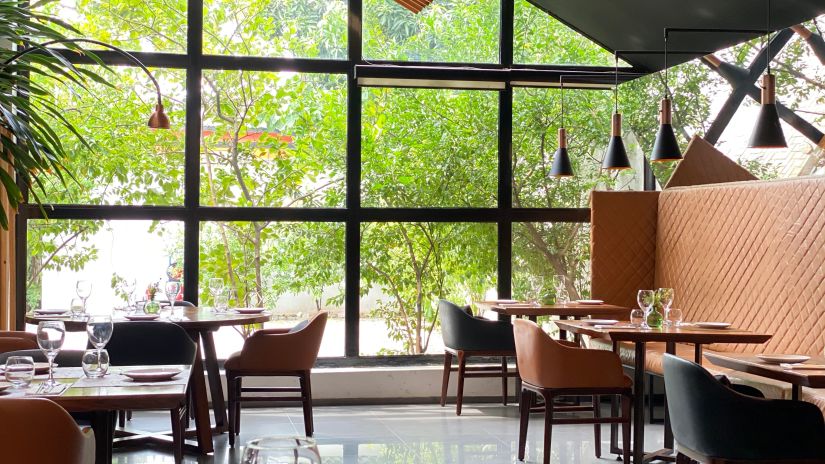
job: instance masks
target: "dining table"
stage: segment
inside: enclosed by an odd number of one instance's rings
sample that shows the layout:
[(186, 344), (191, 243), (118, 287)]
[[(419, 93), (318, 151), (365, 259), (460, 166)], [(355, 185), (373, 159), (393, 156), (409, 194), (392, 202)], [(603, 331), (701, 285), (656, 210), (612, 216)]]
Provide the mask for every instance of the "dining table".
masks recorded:
[[(220, 434), (227, 431), (228, 426), (225, 400), (213, 334), (222, 327), (262, 324), (271, 320), (271, 313), (267, 311), (256, 313), (243, 313), (231, 309), (220, 313), (208, 308), (188, 307), (177, 306), (174, 311), (180, 311), (180, 316), (157, 319), (174, 323), (182, 327), (197, 344), (197, 354), (192, 369), (196, 372), (206, 371), (206, 376), (193, 375), (192, 388), (195, 430), (201, 452), (205, 454), (214, 451), (212, 433)], [(26, 323), (33, 324), (48, 320), (59, 320), (64, 322), (67, 331), (86, 331), (86, 318), (67, 315), (41, 315), (31, 312), (25, 316)], [(113, 315), (113, 322), (118, 323), (129, 322), (125, 314)], [(209, 411), (209, 401), (211, 397), (214, 419), (214, 427), (210, 424)], [(207, 382), (210, 391), (207, 397)]]
[[(733, 327), (717, 328), (703, 328), (690, 323), (684, 323), (677, 327), (666, 327), (651, 329), (646, 329), (627, 323), (620, 323), (609, 325), (592, 324), (585, 321), (554, 321), (559, 328), (575, 334), (610, 340), (613, 351), (618, 353), (620, 342), (631, 342), (634, 346), (634, 375), (633, 436), (632, 445), (633, 463), (638, 464), (654, 460), (672, 459), (674, 443), (666, 402), (665, 401), (664, 448), (650, 453), (644, 453), (644, 407), (645, 385), (644, 379), (646, 362), (646, 344), (650, 342), (664, 342), (666, 353), (676, 355), (676, 343), (690, 344), (694, 345), (694, 362), (702, 364), (703, 345), (718, 343), (759, 344), (767, 342), (771, 338), (772, 334), (749, 331)], [(618, 427), (611, 424), (611, 452), (621, 452), (617, 445), (618, 435)], [(617, 408), (615, 399), (612, 404), (614, 415)]]
[[(95, 464), (112, 463), (114, 413), (119, 410), (165, 410), (174, 411), (173, 420), (177, 419), (178, 431), (183, 432), (182, 425), (185, 420), (187, 396), (186, 392), (192, 377), (191, 365), (175, 365), (173, 366), (110, 366), (108, 374), (101, 378), (87, 378), (80, 367), (54, 367), (54, 376), (59, 385), (51, 390), (44, 390), (46, 375), (35, 376), (31, 384), (23, 390), (8, 389), (0, 393), (0, 398), (9, 397), (46, 398), (56, 403), (71, 413), (89, 413), (95, 438)], [(144, 368), (161, 369), (172, 369), (180, 372), (172, 378), (162, 381), (153, 381), (133, 380), (124, 374), (132, 370)], [(127, 434), (113, 440), (118, 443), (135, 438), (158, 440), (168, 443), (181, 439), (186, 447), (185, 438), (182, 433), (173, 436), (157, 433), (150, 436), (143, 434), (137, 437), (132, 437)], [(182, 462), (182, 456), (176, 451), (175, 462)]]
[(791, 385), (791, 399), (799, 400), (801, 387), (818, 388), (825, 388), (825, 356), (810, 356), (808, 361), (801, 362), (802, 367), (796, 363), (790, 363), (792, 367), (788, 368), (774, 362), (767, 362), (756, 355), (745, 353), (723, 353), (716, 352), (705, 354), (709, 361), (715, 365), (788, 383)]

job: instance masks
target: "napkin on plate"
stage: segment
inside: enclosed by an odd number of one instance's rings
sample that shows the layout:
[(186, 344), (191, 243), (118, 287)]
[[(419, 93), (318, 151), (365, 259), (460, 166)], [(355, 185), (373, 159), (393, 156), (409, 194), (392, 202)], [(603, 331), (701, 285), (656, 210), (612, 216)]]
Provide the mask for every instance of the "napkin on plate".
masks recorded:
[(820, 364), (798, 363), (781, 363), (778, 365), (784, 369), (800, 369), (821, 370), (825, 370), (825, 364)]

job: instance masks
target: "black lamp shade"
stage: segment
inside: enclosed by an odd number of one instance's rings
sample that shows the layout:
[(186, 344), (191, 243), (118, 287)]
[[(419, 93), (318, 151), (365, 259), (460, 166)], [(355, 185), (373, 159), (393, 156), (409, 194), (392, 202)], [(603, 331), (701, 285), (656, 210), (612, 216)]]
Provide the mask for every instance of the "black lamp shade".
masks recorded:
[(757, 121), (749, 141), (749, 147), (754, 148), (786, 148), (787, 144), (780, 122), (776, 106), (775, 104), (763, 104), (761, 106)]
[(673, 161), (682, 160), (682, 155), (673, 128), (672, 124), (660, 124), (655, 140), (653, 150), (651, 156), (651, 161), (656, 162)]
[(559, 147), (555, 153), (551, 169), (550, 176), (558, 178), (561, 177), (570, 177), (574, 176), (574, 172), (568, 153), (567, 148), (563, 147)]
[(612, 119), (612, 131), (611, 136), (602, 165), (602, 169), (613, 170), (619, 170), (630, 169), (631, 167), (623, 141), (621, 134), (621, 114), (614, 113)]

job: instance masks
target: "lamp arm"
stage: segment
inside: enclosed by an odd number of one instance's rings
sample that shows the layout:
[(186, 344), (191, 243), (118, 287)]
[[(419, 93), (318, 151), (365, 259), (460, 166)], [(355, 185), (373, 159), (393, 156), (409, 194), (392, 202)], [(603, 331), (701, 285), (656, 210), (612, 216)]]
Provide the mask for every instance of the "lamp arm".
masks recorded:
[(134, 63), (143, 70), (152, 82), (157, 93), (158, 105), (162, 105), (162, 96), (160, 87), (158, 81), (148, 69), (137, 57), (126, 51), (114, 46), (101, 41), (90, 39), (76, 38), (78, 39), (60, 39), (44, 42), (44, 43), (29, 47), (18, 52), (3, 62), (0, 66), (4, 68), (13, 62), (28, 54), (42, 49), (50, 45), (62, 43), (88, 43), (98, 45), (109, 49), (123, 56)]

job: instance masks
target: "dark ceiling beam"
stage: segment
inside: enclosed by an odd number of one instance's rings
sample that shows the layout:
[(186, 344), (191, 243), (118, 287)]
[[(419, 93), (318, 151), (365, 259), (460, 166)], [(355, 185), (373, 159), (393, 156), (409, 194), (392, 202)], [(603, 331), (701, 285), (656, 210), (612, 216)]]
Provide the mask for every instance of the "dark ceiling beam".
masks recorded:
[(807, 43), (815, 55), (824, 66), (825, 64), (825, 40), (821, 35), (814, 33), (802, 24), (799, 25), (791, 26), (791, 29), (803, 38)]
[[(707, 55), (701, 60), (716, 71), (732, 84), (733, 90), (719, 112), (705, 135), (704, 139), (715, 146), (721, 135), (759, 77), (766, 70), (767, 60), (773, 60), (789, 41), (793, 33), (790, 29), (782, 29), (770, 41), (768, 46), (762, 48), (756, 56), (747, 70), (730, 65), (722, 66), (723, 62), (713, 55)], [(769, 52), (771, 56), (766, 56)]]

